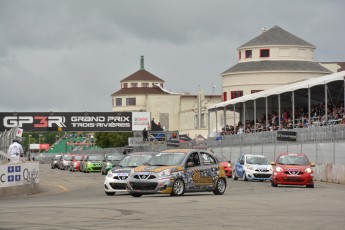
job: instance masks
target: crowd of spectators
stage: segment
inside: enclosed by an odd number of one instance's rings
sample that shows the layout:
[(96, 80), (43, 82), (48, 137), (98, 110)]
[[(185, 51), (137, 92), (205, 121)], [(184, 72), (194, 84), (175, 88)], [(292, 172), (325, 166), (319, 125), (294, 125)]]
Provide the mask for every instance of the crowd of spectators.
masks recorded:
[[(239, 121), (236, 126), (228, 125), (222, 129), (222, 135), (230, 135), (246, 133), (261, 132), (267, 131), (286, 130), (297, 128), (303, 128), (320, 126), (341, 124), (345, 124), (345, 116), (344, 109), (343, 105), (339, 105), (335, 106), (330, 102), (327, 106), (327, 115), (326, 117), (325, 106), (324, 102), (316, 105), (312, 106), (311, 110), (311, 114), (310, 125), (309, 120), (308, 110), (302, 107), (297, 107), (295, 110), (295, 123), (292, 119), (291, 111), (284, 109), (283, 110), (280, 118), (279, 117), (278, 112), (272, 111), (272, 113), (268, 115), (267, 124), (266, 121), (266, 115), (264, 114), (254, 122), (254, 120), (246, 120), (245, 122)], [(279, 118), (280, 119), (280, 125), (279, 124)]]

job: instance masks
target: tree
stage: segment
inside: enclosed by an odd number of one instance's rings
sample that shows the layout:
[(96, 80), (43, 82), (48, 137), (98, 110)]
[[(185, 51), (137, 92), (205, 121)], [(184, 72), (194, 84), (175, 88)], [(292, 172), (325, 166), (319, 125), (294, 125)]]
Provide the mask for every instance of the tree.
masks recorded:
[(96, 145), (102, 148), (121, 147), (128, 145), (128, 138), (133, 136), (133, 133), (129, 132), (101, 132), (95, 134), (96, 141)]

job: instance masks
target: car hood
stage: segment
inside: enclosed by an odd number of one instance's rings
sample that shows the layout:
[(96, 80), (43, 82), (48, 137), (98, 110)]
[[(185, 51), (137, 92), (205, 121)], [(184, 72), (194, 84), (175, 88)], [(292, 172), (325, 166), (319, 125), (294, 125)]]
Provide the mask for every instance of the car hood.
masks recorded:
[[(227, 166), (231, 163), (225, 162), (220, 162), (219, 164), (222, 166), (227, 167), (229, 167)], [(231, 168), (231, 165), (230, 166)]]
[(117, 167), (119, 168), (114, 168), (112, 171), (112, 173), (131, 173), (129, 172), (133, 169), (130, 167), (121, 168), (123, 167)]
[(303, 171), (308, 168), (310, 168), (310, 166), (308, 165), (300, 166), (302, 165), (285, 165), (277, 164), (276, 167), (280, 167), (284, 170), (282, 171)]
[(269, 164), (265, 165), (253, 164), (246, 164), (249, 165), (255, 168), (256, 169), (267, 169), (271, 167), (271, 165)]
[(160, 172), (167, 169), (177, 168), (178, 167), (178, 169), (180, 170), (184, 169), (180, 166), (155, 166), (151, 166), (143, 165), (145, 166), (140, 166), (134, 169), (135, 172)]

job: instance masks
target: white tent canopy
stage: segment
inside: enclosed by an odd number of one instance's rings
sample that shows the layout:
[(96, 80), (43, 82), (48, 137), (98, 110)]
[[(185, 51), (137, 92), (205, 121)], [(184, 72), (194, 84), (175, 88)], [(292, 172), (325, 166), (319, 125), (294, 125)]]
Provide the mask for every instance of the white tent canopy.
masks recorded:
[[(291, 110), (293, 126), (295, 128), (295, 109), (301, 106), (304, 106), (308, 112), (308, 125), (311, 121), (311, 107), (313, 102), (315, 104), (320, 102), (325, 104), (325, 111), (328, 111), (328, 104), (329, 100), (333, 104), (338, 104), (339, 101), (344, 103), (344, 91), (345, 71), (340, 72), (320, 77), (310, 79), (258, 92), (216, 104), (208, 107), (208, 114), (209, 134), (211, 130), (211, 121), (210, 116), (212, 112), (215, 112), (215, 129), (217, 133), (220, 127), (225, 127), (227, 120), (227, 111), (233, 111), (233, 123), (235, 127), (235, 114), (238, 113), (238, 118), (243, 122), (249, 119), (254, 121), (254, 132), (255, 132), (257, 113), (261, 113), (264, 111), (266, 119), (266, 127), (268, 123), (268, 110), (276, 108), (278, 111), (278, 116), (281, 117), (282, 106), (284, 110), (287, 105)], [(217, 111), (222, 111), (221, 115), (218, 120)], [(326, 121), (328, 118), (326, 112)], [(279, 127), (281, 123), (279, 118)], [(289, 99), (286, 98), (287, 95)]]
[(321, 77), (309, 79), (304, 81), (278, 87), (262, 91), (237, 98), (216, 104), (208, 107), (208, 110), (220, 110), (230, 105), (235, 105), (235, 104), (244, 102), (258, 99), (259, 98), (264, 98), (268, 97), (272, 95), (278, 95), (286, 92), (290, 92), (295, 91), (299, 89), (305, 89), (313, 87), (318, 85), (322, 85), (326, 84), (330, 82), (344, 80), (345, 75), (345, 71), (344, 71), (332, 74)]

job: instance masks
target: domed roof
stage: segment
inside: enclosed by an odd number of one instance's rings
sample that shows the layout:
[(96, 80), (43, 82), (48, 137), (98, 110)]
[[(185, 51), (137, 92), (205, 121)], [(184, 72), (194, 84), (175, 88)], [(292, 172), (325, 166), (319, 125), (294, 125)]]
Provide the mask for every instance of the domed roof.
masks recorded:
[(259, 46), (280, 45), (306, 46), (313, 48), (315, 48), (315, 46), (292, 34), (283, 29), (276, 25), (275, 26), (268, 30), (264, 32), (260, 35), (256, 37), (244, 44), (237, 49), (241, 49), (247, 47)]

